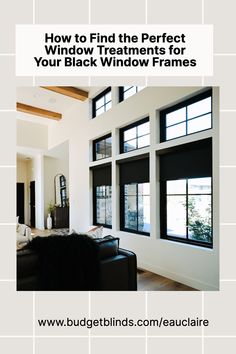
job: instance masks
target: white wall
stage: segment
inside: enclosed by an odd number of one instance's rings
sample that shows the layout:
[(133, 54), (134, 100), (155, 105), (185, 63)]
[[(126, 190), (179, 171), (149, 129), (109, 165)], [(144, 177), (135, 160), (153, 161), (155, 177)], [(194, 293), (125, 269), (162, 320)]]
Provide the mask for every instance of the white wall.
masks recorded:
[(27, 160), (17, 159), (17, 182), (21, 182), (24, 183), (25, 191), (25, 223), (30, 225), (30, 182), (35, 180), (35, 209), (36, 227), (40, 229), (44, 229), (44, 181), (43, 176), (44, 172), (43, 159), (43, 155), (38, 153), (28, 161)]
[(63, 174), (66, 178), (66, 179), (67, 194), (69, 198), (69, 165), (68, 160), (55, 158), (46, 156), (44, 156), (44, 221), (46, 226), (46, 220), (48, 212), (48, 206), (50, 202), (55, 203), (55, 196), (54, 179), (57, 174)]
[[(91, 162), (91, 140), (110, 132), (112, 132), (113, 142), (112, 166), (113, 196), (113, 229), (106, 232), (119, 237), (121, 241), (121, 247), (133, 250), (137, 255), (139, 266), (150, 270), (200, 289), (209, 290), (218, 288), (219, 249), (218, 206), (218, 167), (219, 163), (218, 142), (218, 97), (215, 88), (214, 93), (214, 129), (178, 139), (180, 143), (184, 143), (211, 136), (213, 137), (214, 175), (214, 184), (213, 188), (214, 196), (214, 223), (213, 227), (214, 237), (214, 246), (212, 250), (194, 246), (167, 241), (160, 238), (158, 214), (158, 190), (159, 186), (156, 174), (157, 168), (156, 150), (162, 148), (158, 143), (158, 110), (179, 101), (198, 92), (201, 88), (184, 87), (170, 88), (166, 87), (160, 88), (149, 87), (114, 107), (109, 111), (94, 119), (89, 119), (91, 108), (90, 103), (83, 103), (79, 102), (70, 109), (64, 116), (62, 122), (55, 122), (49, 129), (49, 144), (51, 148), (69, 139), (69, 173), (70, 195), (70, 226), (77, 231), (87, 231), (92, 221), (91, 199), (92, 189), (89, 167), (102, 162)], [(151, 214), (151, 236), (147, 237), (119, 231), (119, 192), (118, 170), (116, 164), (116, 160), (125, 156), (118, 156), (118, 128), (147, 116), (150, 116), (151, 134), (151, 146), (142, 150), (150, 153)], [(129, 156), (139, 154), (140, 150), (125, 154)], [(162, 146), (171, 147), (172, 141), (162, 144)], [(117, 96), (115, 87), (112, 96)]]
[(17, 119), (17, 145), (20, 146), (31, 148), (42, 149), (47, 149), (48, 143), (48, 128), (46, 125), (35, 123), (29, 122), (22, 120)]
[(31, 180), (35, 180), (35, 210), (36, 228), (40, 229), (44, 229), (44, 158), (43, 154), (38, 153), (32, 160), (32, 173)]

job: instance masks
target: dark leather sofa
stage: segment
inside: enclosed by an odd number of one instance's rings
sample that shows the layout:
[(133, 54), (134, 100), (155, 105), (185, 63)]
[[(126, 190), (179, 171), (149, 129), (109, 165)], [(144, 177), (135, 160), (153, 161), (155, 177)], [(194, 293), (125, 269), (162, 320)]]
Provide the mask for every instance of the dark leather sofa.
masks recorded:
[(109, 236), (102, 239), (92, 239), (85, 235), (74, 235), (67, 236), (37, 237), (32, 241), (23, 249), (17, 252), (17, 290), (39, 290), (62, 291), (104, 290), (137, 290), (137, 266), (136, 255), (132, 252), (119, 248), (119, 239)]

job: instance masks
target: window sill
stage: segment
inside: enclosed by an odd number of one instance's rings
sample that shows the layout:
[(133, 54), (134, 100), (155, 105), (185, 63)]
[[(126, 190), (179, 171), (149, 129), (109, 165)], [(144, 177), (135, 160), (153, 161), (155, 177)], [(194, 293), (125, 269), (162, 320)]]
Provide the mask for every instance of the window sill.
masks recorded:
[(165, 242), (171, 242), (180, 245), (188, 246), (189, 247), (193, 247), (198, 249), (207, 250), (213, 250), (213, 244), (209, 244), (194, 242), (187, 242), (184, 240), (168, 237), (162, 237), (159, 239)]

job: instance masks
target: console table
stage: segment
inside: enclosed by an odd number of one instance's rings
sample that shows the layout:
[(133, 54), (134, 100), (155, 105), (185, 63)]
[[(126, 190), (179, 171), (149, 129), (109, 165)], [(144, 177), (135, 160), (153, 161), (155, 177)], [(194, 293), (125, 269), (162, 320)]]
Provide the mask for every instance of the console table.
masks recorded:
[(55, 207), (53, 214), (53, 222), (54, 228), (69, 228), (69, 208), (68, 206), (66, 207)]

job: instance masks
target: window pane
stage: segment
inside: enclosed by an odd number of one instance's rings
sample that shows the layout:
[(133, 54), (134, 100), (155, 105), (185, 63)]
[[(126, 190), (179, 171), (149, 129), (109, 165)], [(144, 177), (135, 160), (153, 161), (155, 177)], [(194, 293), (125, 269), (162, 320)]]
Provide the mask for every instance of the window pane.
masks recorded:
[(200, 131), (208, 129), (212, 128), (211, 127), (211, 114), (207, 114), (207, 115), (202, 116), (198, 118), (193, 119), (188, 121), (188, 134), (189, 134)]
[(124, 141), (126, 141), (136, 138), (136, 127), (129, 129), (125, 131), (124, 132)]
[(125, 196), (125, 208), (124, 212), (125, 220), (125, 228), (127, 228), (133, 230), (137, 230), (137, 207), (136, 196)]
[(105, 224), (108, 225), (112, 225), (112, 187), (110, 186), (106, 186), (106, 220)]
[(130, 89), (124, 92), (124, 100), (132, 96), (136, 93), (136, 87), (134, 86), (133, 85)]
[(181, 123), (168, 128), (166, 128), (166, 140), (169, 140), (178, 137), (186, 135), (186, 123), (184, 122), (185, 123)]
[(135, 138), (134, 140), (130, 140), (130, 141), (124, 143), (124, 152), (132, 151), (133, 150), (137, 148), (136, 146), (137, 142), (137, 141)]
[(166, 125), (167, 127), (174, 124), (185, 121), (186, 119), (186, 107), (183, 107), (183, 108), (176, 110), (170, 113), (166, 114)]
[(134, 87), (135, 86), (124, 86), (123, 88), (124, 92)]
[(196, 241), (211, 243), (212, 241), (212, 237), (211, 214), (211, 196), (205, 195), (200, 195), (196, 196), (190, 196), (188, 199), (188, 221), (189, 223), (188, 228), (189, 238)]
[(151, 123), (148, 122), (144, 123), (138, 126), (138, 135), (139, 137), (150, 133), (150, 124)]
[(137, 194), (137, 190), (136, 186), (138, 185), (135, 184), (126, 184), (124, 187), (125, 196), (126, 195), (133, 195), (133, 196)]
[(138, 231), (148, 232), (149, 234), (150, 230), (150, 196), (139, 196), (138, 199)]
[(139, 92), (145, 88), (145, 86), (137, 86), (137, 91)]
[(184, 196), (168, 196), (167, 199), (167, 235), (172, 236), (183, 238), (186, 238), (186, 197)]
[(188, 106), (187, 109), (188, 115), (188, 119), (193, 118), (200, 115), (211, 112), (211, 97), (208, 97), (208, 98), (201, 100), (195, 103)]
[(111, 157), (112, 153), (112, 138), (110, 137), (106, 139), (106, 157)]
[(103, 194), (103, 188), (99, 186), (100, 187), (96, 187), (96, 195), (97, 197), (101, 197)]
[(200, 178), (188, 179), (188, 193), (191, 194), (211, 194), (211, 178), (209, 177), (205, 178)]
[(140, 148), (145, 147), (150, 145), (150, 136), (148, 135), (146, 135), (137, 139), (138, 146), (136, 147)]
[(97, 223), (105, 224), (105, 187), (103, 186), (99, 186), (101, 187), (96, 187), (96, 207)]
[(111, 91), (109, 92), (105, 95), (105, 101), (107, 104), (110, 100), (111, 102)]
[(96, 110), (102, 106), (103, 106), (105, 102), (104, 101), (104, 96), (102, 97), (96, 101)]
[(111, 109), (112, 105), (111, 101), (105, 105), (105, 111), (109, 111), (107, 110)]
[(138, 193), (142, 195), (150, 195), (150, 183), (141, 183), (143, 184), (138, 184)]
[(96, 143), (96, 158), (97, 160), (105, 157), (105, 140), (102, 140)]
[(105, 110), (104, 106), (103, 105), (102, 107), (97, 110), (96, 112), (96, 116), (98, 116), (106, 111)]
[(179, 180), (167, 181), (167, 194), (186, 194), (186, 181), (185, 179), (183, 180)]

